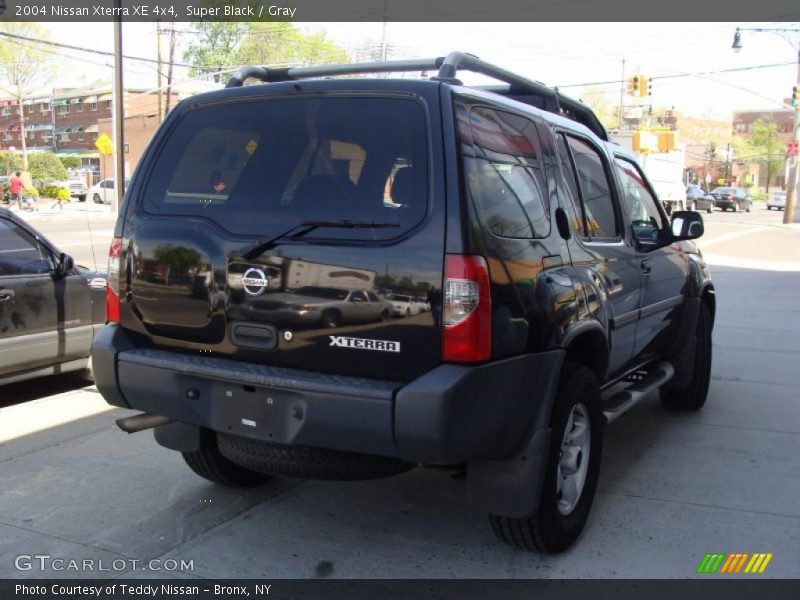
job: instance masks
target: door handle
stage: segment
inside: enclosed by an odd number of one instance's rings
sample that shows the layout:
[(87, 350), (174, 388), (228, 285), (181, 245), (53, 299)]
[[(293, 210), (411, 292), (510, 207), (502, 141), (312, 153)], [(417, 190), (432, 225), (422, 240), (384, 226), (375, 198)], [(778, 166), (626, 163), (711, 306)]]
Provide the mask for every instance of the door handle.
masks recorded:
[(644, 274), (648, 274), (651, 272), (652, 268), (650, 260), (645, 259), (641, 261), (640, 265), (642, 270)]
[(0, 301), (6, 301), (10, 300), (14, 298), (15, 294), (14, 290), (10, 289), (3, 289), (1, 290), (0, 291)]

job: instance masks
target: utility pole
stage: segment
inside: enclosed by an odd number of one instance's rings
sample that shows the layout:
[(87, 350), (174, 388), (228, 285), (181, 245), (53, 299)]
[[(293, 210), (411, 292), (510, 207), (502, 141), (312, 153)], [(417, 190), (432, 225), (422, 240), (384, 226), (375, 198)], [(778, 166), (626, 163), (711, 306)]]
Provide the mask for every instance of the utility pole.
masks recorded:
[(163, 109), (162, 82), (162, 57), (161, 34), (161, 23), (157, 20), (155, 24), (156, 26), (157, 48), (157, 86), (158, 90), (157, 94), (158, 100), (158, 122), (162, 123), (164, 114)]
[(23, 166), (24, 171), (28, 171), (28, 163), (27, 146), (25, 124), (23, 98), (23, 89), (19, 77), (17, 77), (17, 96), (21, 137), (21, 143)]
[(168, 113), (171, 107), (171, 100), (173, 76), (174, 58), (176, 43), (176, 38), (175, 23), (173, 22), (170, 32), (169, 49), (169, 57), (167, 77), (166, 102), (165, 116)]
[[(124, 183), (125, 179), (124, 166), (124, 101), (122, 45), (122, 18), (113, 23), (114, 31), (114, 75), (113, 98), (113, 123), (115, 158), (115, 183), (113, 209), (115, 214), (119, 214), (119, 209), (121, 205), (124, 193)], [(121, 14), (121, 0), (116, 0), (115, 5)]]
[[(796, 215), (795, 210), (797, 195), (798, 163), (797, 151), (795, 151), (790, 158), (788, 178), (786, 189), (786, 197), (784, 213), (784, 224), (796, 222), (800, 222), (800, 214)], [(800, 143), (800, 110), (796, 105), (793, 109), (793, 132), (792, 139), (797, 147)], [(798, 64), (797, 85), (800, 85), (800, 43), (798, 43), (798, 54), (797, 58)]]
[(620, 91), (619, 116), (619, 127), (621, 131), (623, 122), (623, 108), (625, 88), (626, 84), (625, 77), (625, 60), (623, 57), (622, 61), (622, 71)]

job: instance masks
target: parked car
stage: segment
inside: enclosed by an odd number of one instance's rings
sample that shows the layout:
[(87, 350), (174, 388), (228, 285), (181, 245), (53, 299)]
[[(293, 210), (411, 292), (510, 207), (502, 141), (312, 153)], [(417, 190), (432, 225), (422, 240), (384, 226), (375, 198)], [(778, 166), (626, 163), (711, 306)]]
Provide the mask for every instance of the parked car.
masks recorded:
[[(94, 203), (99, 204), (103, 203), (110, 204), (113, 202), (114, 194), (114, 179), (105, 179), (90, 187), (87, 191), (87, 196), (91, 198)], [(128, 187), (131, 179), (126, 179), (124, 184), (126, 190)]]
[(419, 302), (411, 296), (406, 294), (392, 294), (386, 297), (392, 308), (391, 316), (399, 317), (414, 316), (423, 312)]
[(389, 304), (379, 298), (376, 294), (362, 290), (352, 290), (321, 286), (305, 286), (289, 292), (280, 292), (266, 295), (264, 302), (255, 302), (253, 308), (258, 311), (268, 305), (275, 324), (286, 325), (320, 325), (326, 328), (336, 328), (343, 324), (347, 324), (385, 320), (389, 318), (391, 308)]
[(775, 191), (770, 193), (766, 205), (768, 210), (775, 208), (778, 210), (785, 210), (786, 195), (786, 191)]
[(0, 208), (0, 385), (41, 376), (74, 371), (91, 377), (90, 348), (96, 332), (105, 324), (105, 274), (75, 264), (70, 256), (62, 252), (26, 222), (5, 208)]
[(67, 186), (70, 192), (70, 197), (77, 198), (79, 202), (85, 202), (87, 195), (87, 188), (84, 181), (79, 179), (71, 179), (67, 181)]
[(695, 184), (689, 184), (687, 187), (687, 210), (698, 211), (704, 210), (708, 213), (711, 213), (715, 205), (715, 200), (713, 196), (707, 193), (699, 186)]
[(724, 211), (730, 209), (734, 211), (743, 210), (750, 213), (752, 206), (752, 199), (744, 188), (726, 187), (718, 187), (711, 191), (711, 195), (714, 199), (716, 207), (720, 208)]
[[(154, 428), (157, 443), (181, 453), (189, 468), (207, 480), (229, 486), (253, 486), (275, 475), (304, 478), (359, 479), (391, 475), (422, 465), (463, 472), (468, 501), (487, 513), (498, 538), (516, 547), (559, 553), (576, 541), (589, 516), (600, 469), (604, 427), (655, 391), (669, 409), (697, 410), (704, 404), (710, 379), (715, 292), (704, 260), (691, 241), (704, 234), (701, 214), (677, 210), (668, 217), (632, 152), (612, 142), (590, 107), (548, 87), (460, 52), (442, 58), (403, 62), (402, 68), (433, 72), (432, 79), (334, 77), (359, 72), (363, 64), (304, 68), (242, 67), (223, 89), (201, 94), (172, 108), (142, 157), (119, 216), (109, 252), (108, 324), (97, 337), (92, 353), (99, 390), (110, 404), (142, 412), (117, 422), (128, 433)], [(361, 281), (367, 294), (401, 285), (430, 290), (431, 310), (414, 318), (373, 323), (329, 322), (301, 331), (281, 323), (282, 296), (292, 277), (311, 278), (293, 267), (324, 263), (326, 280)], [(501, 79), (504, 85), (476, 88), (461, 84), (463, 70)], [(209, 273), (201, 294), (186, 287), (196, 273)], [(226, 284), (229, 273), (241, 274), (242, 290)], [(384, 205), (387, 186), (400, 209)], [(250, 77), (263, 79), (262, 85), (242, 85)], [(685, 418), (659, 427), (685, 427)]]

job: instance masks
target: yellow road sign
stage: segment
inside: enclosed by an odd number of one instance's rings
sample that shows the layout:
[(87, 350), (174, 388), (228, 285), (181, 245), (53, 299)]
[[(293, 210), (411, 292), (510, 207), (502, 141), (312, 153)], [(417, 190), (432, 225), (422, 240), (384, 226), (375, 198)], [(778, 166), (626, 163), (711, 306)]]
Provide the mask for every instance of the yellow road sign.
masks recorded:
[(113, 154), (113, 140), (106, 134), (104, 133), (99, 135), (97, 141), (96, 139), (95, 145), (101, 153), (105, 155), (109, 155)]

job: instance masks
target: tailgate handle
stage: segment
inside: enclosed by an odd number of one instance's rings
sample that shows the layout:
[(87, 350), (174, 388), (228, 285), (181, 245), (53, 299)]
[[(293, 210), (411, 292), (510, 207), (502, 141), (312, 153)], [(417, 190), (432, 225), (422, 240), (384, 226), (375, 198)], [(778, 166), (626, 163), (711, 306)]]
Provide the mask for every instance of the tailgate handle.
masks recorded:
[(274, 349), (277, 344), (277, 336), (275, 326), (255, 323), (235, 324), (232, 329), (232, 341), (239, 347), (264, 350), (265, 349)]

